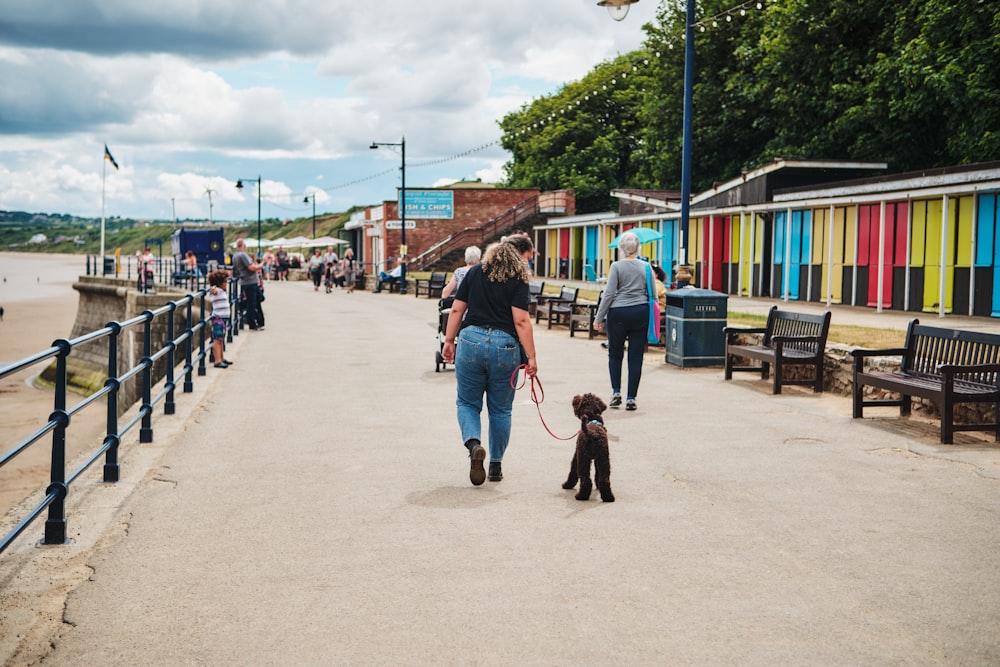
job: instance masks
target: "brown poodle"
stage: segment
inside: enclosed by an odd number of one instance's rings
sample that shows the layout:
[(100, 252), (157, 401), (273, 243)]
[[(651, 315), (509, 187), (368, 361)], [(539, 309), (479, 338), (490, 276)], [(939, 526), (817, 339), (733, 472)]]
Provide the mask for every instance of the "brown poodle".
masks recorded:
[(594, 464), (596, 485), (604, 502), (614, 502), (615, 499), (610, 486), (610, 464), (607, 432), (603, 424), (602, 415), (607, 406), (599, 397), (591, 393), (574, 396), (572, 403), (575, 415), (581, 419), (581, 428), (576, 441), (576, 448), (568, 477), (562, 488), (573, 489), (579, 479), (580, 488), (575, 497), (578, 500), (589, 500), (592, 488), (590, 473), (591, 460)]

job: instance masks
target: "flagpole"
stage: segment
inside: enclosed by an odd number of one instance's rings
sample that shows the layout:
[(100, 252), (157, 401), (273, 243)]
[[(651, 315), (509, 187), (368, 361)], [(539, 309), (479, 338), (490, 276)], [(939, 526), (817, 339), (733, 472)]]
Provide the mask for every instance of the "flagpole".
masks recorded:
[[(102, 274), (103, 276), (103, 268), (105, 249), (105, 193), (106, 171), (107, 157), (103, 154), (101, 159), (102, 165), (102, 208), (101, 225), (100, 248), (101, 266)], [(105, 151), (107, 150), (105, 146)]]

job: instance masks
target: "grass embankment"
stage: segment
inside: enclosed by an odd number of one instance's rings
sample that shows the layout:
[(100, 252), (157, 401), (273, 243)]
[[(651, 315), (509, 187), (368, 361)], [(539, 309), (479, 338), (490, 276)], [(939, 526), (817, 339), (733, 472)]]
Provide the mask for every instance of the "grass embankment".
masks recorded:
[[(895, 330), (863, 327), (851, 325), (841, 325), (831, 324), (828, 339), (828, 343), (837, 343), (856, 347), (873, 349), (899, 347), (903, 345), (905, 337), (905, 332)], [(754, 327), (765, 327), (767, 320), (766, 316), (729, 312), (727, 316), (727, 322), (731, 325)]]
[[(100, 223), (90, 220), (53, 224), (0, 224), (0, 244), (3, 250), (73, 254), (97, 254), (100, 250)], [(111, 219), (105, 225), (105, 253), (110, 256), (119, 247), (123, 256), (132, 256), (153, 239), (159, 239), (164, 257), (171, 254), (171, 233), (181, 225), (166, 223), (149, 224)], [(268, 219), (261, 222), (261, 237), (271, 239), (300, 236), (312, 237), (313, 225), (311, 217), (291, 220)], [(316, 236), (337, 236), (355, 209), (346, 212), (317, 214), (315, 226)], [(236, 222), (216, 223), (210, 226), (223, 228), (227, 247), (238, 237), (257, 238), (257, 221)], [(39, 243), (27, 243), (32, 235), (43, 233), (49, 240)], [(153, 242), (154, 255), (159, 253), (160, 246)], [(78, 237), (83, 241), (79, 245), (72, 239)], [(208, 226), (195, 226), (197, 230)], [(56, 243), (57, 238), (65, 239)]]

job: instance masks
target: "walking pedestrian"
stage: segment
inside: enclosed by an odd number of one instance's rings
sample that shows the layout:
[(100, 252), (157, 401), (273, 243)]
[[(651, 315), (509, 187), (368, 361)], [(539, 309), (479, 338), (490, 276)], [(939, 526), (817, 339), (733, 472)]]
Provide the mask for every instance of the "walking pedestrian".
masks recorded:
[(354, 252), (352, 248), (347, 248), (344, 254), (344, 257), (341, 263), (341, 267), (343, 271), (345, 290), (346, 293), (353, 293), (357, 277), (358, 266), (354, 256)]
[(318, 291), (323, 275), (324, 264), (321, 253), (321, 249), (317, 247), (314, 251), (308, 262), (309, 273), (314, 285), (314, 291)]
[(647, 263), (636, 258), (641, 243), (636, 235), (626, 231), (619, 240), (618, 247), (623, 257), (612, 263), (605, 288), (594, 320), (594, 329), (598, 330), (603, 326), (607, 328), (609, 370), (612, 392), (609, 407), (618, 408), (622, 405), (621, 385), (626, 340), (628, 344), (628, 379), (625, 406), (628, 411), (637, 410), (636, 398), (641, 378), (643, 357), (646, 348), (649, 319), (649, 310), (647, 286)]
[(457, 268), (453, 273), (452, 278), (442, 290), (441, 297), (446, 298), (452, 295), (458, 288), (470, 268), (481, 261), (481, 250), (476, 246), (470, 246), (465, 249), (465, 258), (466, 266)]
[(510, 438), (512, 405), (515, 393), (511, 378), (521, 364), (525, 364), (527, 376), (534, 377), (537, 372), (536, 352), (529, 312), (528, 263), (535, 251), (531, 240), (523, 236), (517, 236), (489, 248), (481, 263), (471, 267), (458, 288), (448, 321), (442, 356), (445, 362), (455, 364), (457, 389), (457, 418), (463, 441), (470, 458), (470, 480), (473, 485), (481, 485), (487, 477), (483, 464), (487, 452), (481, 445), (481, 413), (485, 394), (489, 420), (489, 482), (500, 482), (503, 477), (501, 464)]
[(336, 283), (336, 277), (339, 267), (339, 259), (332, 246), (328, 246), (326, 252), (323, 256), (324, 266), (324, 284), (326, 293), (331, 293)]

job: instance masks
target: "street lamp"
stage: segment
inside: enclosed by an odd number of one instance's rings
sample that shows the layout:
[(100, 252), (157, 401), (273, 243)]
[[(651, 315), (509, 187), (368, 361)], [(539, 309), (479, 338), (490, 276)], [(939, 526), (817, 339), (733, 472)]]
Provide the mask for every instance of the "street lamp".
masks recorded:
[[(257, 187), (258, 213), (257, 224), (257, 256), (260, 257), (261, 247), (261, 176), (256, 177)], [(243, 180), (252, 181), (255, 179), (238, 179), (235, 186), (237, 190), (243, 190)]]
[(315, 191), (310, 195), (306, 195), (303, 200), (303, 203), (309, 203), (311, 197), (312, 203), (312, 238), (315, 239), (316, 237), (316, 208)]
[(687, 247), (688, 239), (692, 157), (693, 95), (694, 63), (694, 29), (695, 0), (686, 0), (685, 39), (685, 59), (684, 82), (682, 163), (681, 202), (680, 237), (680, 245), (678, 263), (678, 267), (687, 265)]
[[(685, 41), (685, 59), (684, 82), (682, 162), (680, 235), (678, 266), (685, 266), (687, 262), (686, 252), (688, 239), (691, 180), (693, 107), (694, 51), (694, 29), (695, 0), (686, 0)], [(596, 4), (606, 7), (613, 18), (619, 21), (624, 19), (628, 12), (629, 6), (640, 0), (601, 0)]]
[(640, 0), (601, 0), (596, 4), (606, 8), (610, 16), (616, 21), (622, 21), (627, 15), (629, 10), (629, 6)]
[(400, 257), (400, 294), (407, 294), (406, 271), (407, 258), (405, 209), (406, 201), (405, 158), (405, 135), (399, 143), (387, 142), (372, 142), (370, 149), (376, 150), (381, 146), (399, 146), (401, 150), (401, 187), (399, 203), (399, 208), (401, 224), (401, 242), (399, 251)]

